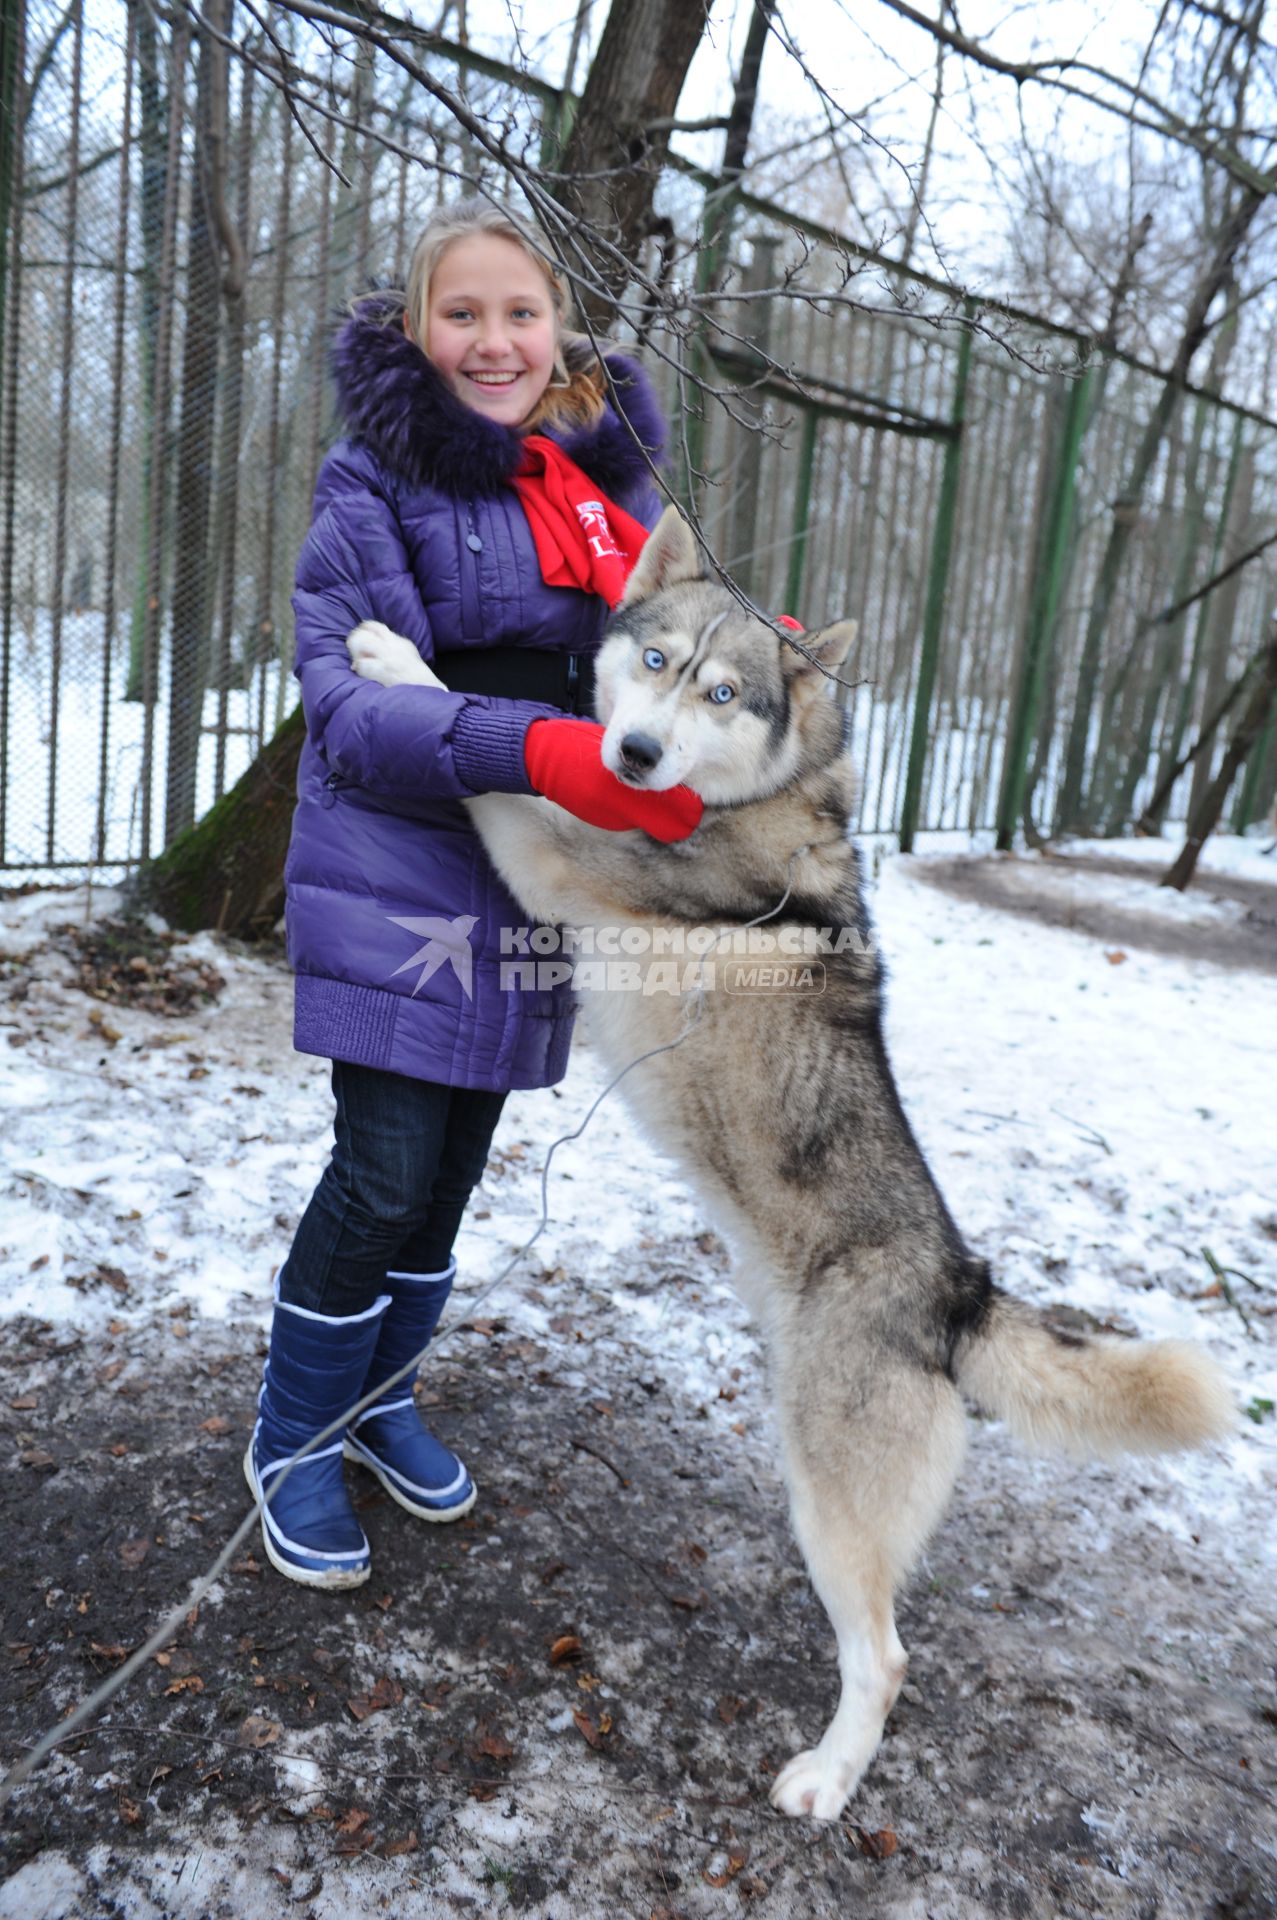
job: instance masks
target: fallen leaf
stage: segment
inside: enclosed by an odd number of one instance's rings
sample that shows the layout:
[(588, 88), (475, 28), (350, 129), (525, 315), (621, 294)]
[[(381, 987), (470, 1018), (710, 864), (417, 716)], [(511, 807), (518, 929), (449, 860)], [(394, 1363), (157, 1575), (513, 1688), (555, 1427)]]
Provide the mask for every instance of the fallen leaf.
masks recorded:
[(23, 1411), (36, 1410), (38, 1406), (37, 1396), (33, 1393), (26, 1393), (8, 1402), (11, 1409), (17, 1411)]
[(733, 1847), (728, 1854), (725, 1868), (720, 1872), (712, 1874), (707, 1866), (702, 1873), (702, 1878), (710, 1887), (723, 1888), (742, 1871), (748, 1857), (747, 1850), (742, 1847)]
[(117, 1442), (108, 1449), (112, 1456), (118, 1458), (126, 1456), (130, 1451), (130, 1447), (128, 1443), (122, 1442)]
[(41, 1448), (31, 1448), (20, 1451), (19, 1456), (20, 1465), (39, 1471), (56, 1470), (58, 1463), (54, 1455)]
[(855, 1830), (863, 1851), (873, 1860), (882, 1861), (892, 1856), (897, 1850), (899, 1842), (895, 1831), (890, 1828), (869, 1832), (857, 1826)]
[(113, 1664), (118, 1665), (128, 1656), (130, 1649), (124, 1645), (118, 1643), (106, 1644), (91, 1640), (90, 1645), (92, 1651), (104, 1659), (110, 1660)]
[(125, 1542), (119, 1547), (119, 1557), (124, 1566), (131, 1569), (139, 1568), (145, 1560), (151, 1544), (150, 1538), (134, 1538)]
[(347, 1836), (355, 1833), (366, 1827), (371, 1818), (370, 1811), (352, 1807), (335, 1824), (335, 1831)]
[(346, 1703), (348, 1710), (356, 1721), (362, 1721), (373, 1713), (396, 1706), (402, 1702), (404, 1696), (403, 1687), (389, 1676), (381, 1676), (370, 1693), (352, 1696)]
[(373, 1603), (380, 1610), (384, 1612), (389, 1610), (394, 1602), (394, 1595), (390, 1593), (386, 1593), (375, 1599)]
[(512, 1743), (497, 1729), (490, 1728), (481, 1723), (470, 1744), (472, 1755), (476, 1758), (483, 1757), (505, 1763), (513, 1758), (514, 1750)]
[(575, 1710), (572, 1717), (578, 1731), (592, 1749), (598, 1750), (602, 1744), (602, 1737), (599, 1729), (589, 1715), (579, 1710)]
[(1118, 949), (1104, 951), (1104, 957), (1109, 964), (1115, 966), (1124, 963), (1128, 957), (1126, 951)]
[(231, 1563), (231, 1572), (259, 1576), (261, 1572), (260, 1564), (250, 1553)]
[[(196, 1674), (189, 1674), (173, 1680), (164, 1690), (165, 1696), (177, 1695), (187, 1692), (198, 1692), (204, 1690), (204, 1680)], [(253, 1744), (266, 1744), (266, 1742), (261, 1742)]]
[(340, 1841), (335, 1850), (339, 1856), (357, 1855), (373, 1847), (376, 1842), (375, 1832), (370, 1828), (365, 1828), (355, 1835)]
[(125, 1368), (127, 1361), (123, 1358), (118, 1358), (110, 1362), (99, 1371), (97, 1377), (100, 1383), (109, 1383), (117, 1378)]
[(599, 1676), (588, 1673), (582, 1673), (577, 1676), (577, 1685), (579, 1689), (588, 1692), (592, 1692), (602, 1684)]
[(416, 1851), (420, 1844), (417, 1832), (411, 1829), (407, 1834), (395, 1841), (389, 1842), (384, 1845), (381, 1851), (383, 1859), (404, 1855)]
[(251, 1714), (244, 1721), (238, 1730), (237, 1739), (240, 1746), (255, 1749), (262, 1749), (277, 1742), (282, 1732), (281, 1724), (259, 1715)]
[(725, 1695), (717, 1701), (717, 1711), (720, 1721), (727, 1726), (734, 1725), (744, 1704), (742, 1699), (735, 1696)]
[(119, 1802), (119, 1811), (122, 1818), (127, 1824), (134, 1825), (139, 1823), (141, 1819), (141, 1808), (134, 1802), (121, 1794)]
[[(214, 1436), (221, 1436), (231, 1431), (233, 1426), (232, 1421), (220, 1415), (214, 1415), (199, 1424), (199, 1430)], [(178, 1329), (175, 1323), (174, 1332)]]
[(579, 1660), (582, 1656), (582, 1645), (578, 1636), (570, 1632), (562, 1635), (551, 1645), (549, 1656), (550, 1664), (555, 1667)]

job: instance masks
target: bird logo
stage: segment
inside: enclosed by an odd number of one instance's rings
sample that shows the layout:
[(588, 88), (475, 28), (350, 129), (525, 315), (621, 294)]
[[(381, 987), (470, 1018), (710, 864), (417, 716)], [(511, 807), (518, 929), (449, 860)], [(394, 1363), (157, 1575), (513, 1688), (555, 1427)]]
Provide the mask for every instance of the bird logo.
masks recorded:
[(395, 924), (424, 939), (425, 943), (392, 972), (391, 979), (419, 964), (422, 970), (412, 990), (413, 998), (443, 965), (451, 966), (467, 999), (472, 998), (473, 958), (469, 937), (477, 923), (476, 915), (462, 915), (450, 920), (440, 917), (410, 917), (386, 916)]

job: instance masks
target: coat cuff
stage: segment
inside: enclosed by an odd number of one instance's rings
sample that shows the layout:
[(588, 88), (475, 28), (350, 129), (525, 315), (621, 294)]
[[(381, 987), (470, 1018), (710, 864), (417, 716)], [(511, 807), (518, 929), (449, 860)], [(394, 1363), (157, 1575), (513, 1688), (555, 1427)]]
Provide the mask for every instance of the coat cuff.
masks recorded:
[(529, 794), (534, 791), (527, 773), (524, 757), (524, 742), (530, 720), (515, 717), (510, 711), (496, 711), (475, 702), (467, 702), (458, 716), (451, 739), (454, 764), (461, 779), (474, 793), (497, 792)]

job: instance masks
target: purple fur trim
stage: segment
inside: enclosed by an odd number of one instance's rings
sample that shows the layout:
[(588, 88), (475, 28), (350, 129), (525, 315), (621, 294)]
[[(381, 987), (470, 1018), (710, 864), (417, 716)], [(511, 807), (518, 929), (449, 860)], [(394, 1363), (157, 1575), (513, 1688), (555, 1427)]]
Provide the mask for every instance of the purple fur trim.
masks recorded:
[[(522, 452), (521, 434), (479, 415), (455, 395), (429, 359), (402, 331), (403, 298), (388, 291), (368, 294), (339, 329), (332, 345), (331, 362), (339, 405), (353, 437), (365, 444), (384, 467), (414, 486), (430, 486), (455, 498), (496, 494), (517, 470)], [(605, 363), (616, 387), (605, 414), (596, 427), (551, 435), (604, 492), (614, 498), (651, 479), (644, 449), (659, 463), (665, 440), (664, 418), (646, 376), (636, 362), (620, 353), (607, 353)], [(626, 420), (631, 423), (643, 446), (636, 445)]]

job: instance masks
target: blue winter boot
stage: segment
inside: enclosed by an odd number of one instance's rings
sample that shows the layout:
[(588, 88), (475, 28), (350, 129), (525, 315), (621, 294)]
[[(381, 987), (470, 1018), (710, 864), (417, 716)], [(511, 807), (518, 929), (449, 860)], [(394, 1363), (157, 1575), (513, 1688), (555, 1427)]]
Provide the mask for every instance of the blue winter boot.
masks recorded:
[(385, 1294), (363, 1313), (347, 1317), (327, 1316), (278, 1300), (278, 1288), (270, 1344), (259, 1399), (259, 1416), (244, 1461), (245, 1475), (261, 1509), (263, 1544), (271, 1564), (286, 1577), (310, 1586), (341, 1589), (362, 1585), (370, 1573), (370, 1548), (345, 1490), (342, 1468), (343, 1444), (340, 1428), (277, 1484), (277, 1478), (298, 1450), (357, 1403), (391, 1296)]
[[(394, 1500), (412, 1514), (435, 1523), (455, 1520), (469, 1511), (478, 1495), (463, 1463), (423, 1426), (413, 1396), (416, 1369), (387, 1390), (386, 1397), (359, 1415), (346, 1430), (345, 1456), (368, 1466)], [(428, 1344), (449, 1295), (456, 1272), (455, 1261), (442, 1273), (427, 1275), (393, 1272), (386, 1275), (392, 1302), (385, 1315), (360, 1397), (374, 1391), (413, 1359)]]

